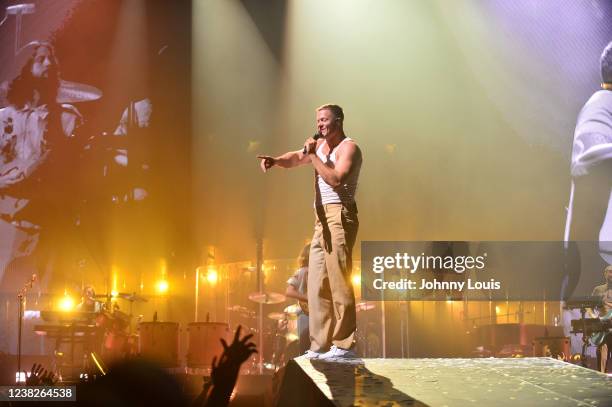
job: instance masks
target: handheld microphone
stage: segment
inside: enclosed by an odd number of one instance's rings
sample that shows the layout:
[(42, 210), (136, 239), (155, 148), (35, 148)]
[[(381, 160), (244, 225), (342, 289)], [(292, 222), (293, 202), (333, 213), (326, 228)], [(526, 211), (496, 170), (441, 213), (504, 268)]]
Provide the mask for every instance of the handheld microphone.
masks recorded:
[[(314, 134), (313, 137), (314, 140), (317, 140), (322, 137), (322, 135), (320, 131), (316, 131), (318, 132)], [(303, 149), (303, 154), (306, 154), (307, 152), (305, 145)]]

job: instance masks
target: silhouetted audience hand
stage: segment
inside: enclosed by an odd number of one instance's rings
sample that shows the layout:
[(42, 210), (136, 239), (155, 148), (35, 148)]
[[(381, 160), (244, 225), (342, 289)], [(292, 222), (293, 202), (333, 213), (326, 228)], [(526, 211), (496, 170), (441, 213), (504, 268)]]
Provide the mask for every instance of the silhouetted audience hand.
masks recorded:
[(224, 406), (228, 405), (232, 391), (236, 383), (239, 371), (241, 366), (253, 353), (257, 353), (256, 346), (253, 342), (247, 342), (252, 338), (252, 334), (247, 335), (240, 340), (241, 325), (237, 327), (233, 341), (229, 346), (224, 339), (220, 339), (224, 349), (223, 353), (219, 359), (213, 358), (211, 375), (212, 383), (212, 389), (204, 406)]
[(30, 376), (26, 378), (26, 385), (31, 386), (51, 386), (55, 384), (55, 375), (51, 372), (49, 372), (45, 369), (39, 364), (34, 363), (30, 372)]
[[(219, 339), (224, 347), (224, 351), (220, 360), (219, 365), (225, 364), (229, 364), (233, 366), (237, 365), (238, 367), (247, 360), (253, 353), (257, 353), (256, 346), (253, 342), (246, 342), (253, 337), (253, 334), (246, 335), (244, 338), (240, 339), (241, 326), (239, 325), (236, 330), (232, 344), (228, 346), (227, 342), (223, 339)], [(216, 356), (213, 360), (213, 373), (215, 372)], [(214, 382), (214, 374), (211, 374), (213, 378), (213, 384)]]

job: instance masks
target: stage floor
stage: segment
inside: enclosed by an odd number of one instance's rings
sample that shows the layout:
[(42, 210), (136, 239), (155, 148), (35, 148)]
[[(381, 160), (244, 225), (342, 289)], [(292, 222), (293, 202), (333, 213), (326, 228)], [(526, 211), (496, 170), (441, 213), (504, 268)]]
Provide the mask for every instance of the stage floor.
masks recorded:
[(298, 388), (321, 392), (320, 400), (327, 399), (337, 406), (361, 405), (458, 406), (612, 406), (612, 378), (598, 372), (549, 358), (485, 359), (357, 359), (341, 362), (310, 361), (300, 356), (288, 365), (284, 380), (294, 382), (285, 389), (290, 389), (294, 402), (299, 396), (294, 389)]

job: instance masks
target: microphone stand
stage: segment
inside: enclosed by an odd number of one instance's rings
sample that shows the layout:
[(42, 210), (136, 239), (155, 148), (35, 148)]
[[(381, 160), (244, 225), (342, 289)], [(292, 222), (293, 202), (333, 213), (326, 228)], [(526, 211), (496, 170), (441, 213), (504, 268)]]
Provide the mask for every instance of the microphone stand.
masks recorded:
[(31, 288), (33, 284), (36, 279), (36, 274), (33, 274), (31, 278), (23, 287), (19, 292), (17, 296), (18, 298), (18, 344), (17, 367), (17, 382), (19, 382), (21, 370), (22, 341), (22, 333), (23, 317), (27, 292)]

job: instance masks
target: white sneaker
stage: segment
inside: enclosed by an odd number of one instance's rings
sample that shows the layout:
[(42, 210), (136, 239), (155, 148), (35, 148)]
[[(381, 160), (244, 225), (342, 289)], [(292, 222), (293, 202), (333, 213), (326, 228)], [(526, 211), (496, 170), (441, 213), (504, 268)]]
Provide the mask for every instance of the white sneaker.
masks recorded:
[(322, 354), (317, 358), (320, 360), (324, 360), (345, 359), (350, 359), (358, 357), (353, 350), (340, 348), (334, 345), (332, 345), (329, 352)]
[(305, 358), (308, 359), (318, 359), (324, 354), (310, 350), (307, 350), (304, 355)]

